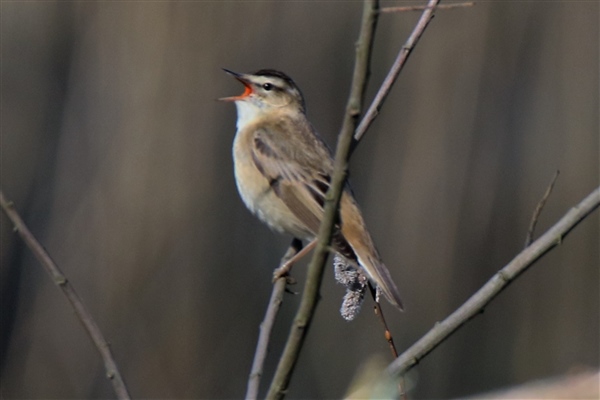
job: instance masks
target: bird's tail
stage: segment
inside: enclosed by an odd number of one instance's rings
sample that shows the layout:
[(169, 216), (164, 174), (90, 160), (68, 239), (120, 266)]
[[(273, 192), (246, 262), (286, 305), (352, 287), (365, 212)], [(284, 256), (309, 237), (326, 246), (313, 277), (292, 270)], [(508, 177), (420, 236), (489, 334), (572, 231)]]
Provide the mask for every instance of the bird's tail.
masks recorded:
[(366, 272), (369, 277), (377, 286), (380, 289), (384, 296), (389, 302), (400, 310), (404, 310), (398, 289), (392, 279), (388, 269), (380, 260), (374, 259), (369, 255), (367, 256), (367, 260), (362, 259), (359, 254), (358, 261), (360, 265)]
[(399, 309), (403, 311), (403, 306), (399, 296), (399, 292), (388, 270), (381, 260), (381, 259), (366, 228), (364, 221), (353, 198), (345, 192), (341, 200), (341, 235), (343, 239), (336, 242), (334, 235), (334, 246), (338, 252), (348, 258), (342, 242), (344, 242), (351, 247), (351, 251), (355, 257), (359, 265), (370, 279), (376, 284), (388, 301)]

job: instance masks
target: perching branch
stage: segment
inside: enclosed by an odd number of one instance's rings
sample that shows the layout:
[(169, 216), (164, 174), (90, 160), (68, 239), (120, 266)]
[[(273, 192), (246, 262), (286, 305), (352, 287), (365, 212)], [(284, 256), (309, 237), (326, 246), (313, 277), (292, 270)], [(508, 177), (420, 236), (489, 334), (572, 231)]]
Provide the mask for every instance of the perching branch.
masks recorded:
[(356, 125), (361, 112), (363, 99), (369, 72), (371, 53), (379, 6), (377, 0), (366, 0), (364, 4), (362, 24), (356, 51), (356, 57), (352, 85), (343, 123), (338, 139), (335, 156), (334, 169), (329, 191), (326, 196), (324, 215), (317, 238), (318, 242), (310, 264), (301, 303), (291, 328), (288, 339), (267, 396), (268, 399), (282, 399), (287, 389), (290, 379), (315, 311), (324, 269), (327, 258), (335, 220), (347, 172), (347, 163), (356, 141), (360, 140), (380, 109), (399, 72), (433, 15), (433, 10), (440, 0), (431, 0), (397, 59), (363, 120), (357, 129)]
[(544, 255), (556, 246), (560, 245), (568, 233), (573, 229), (600, 205), (600, 186), (578, 204), (570, 210), (551, 228), (543, 235), (520, 253), (508, 264), (497, 273), (480, 289), (460, 307), (443, 321), (438, 323), (424, 336), (389, 365), (388, 372), (393, 375), (399, 375), (403, 374), (414, 366), (429, 353), (463, 325), (482, 311), (487, 304), (491, 301), (515, 279)]
[(67, 298), (74, 310), (103, 359), (107, 378), (111, 381), (118, 399), (130, 399), (125, 383), (119, 371), (111, 352), (110, 347), (90, 313), (85, 307), (81, 299), (71, 284), (43, 247), (37, 240), (30, 231), (15, 209), (13, 203), (7, 200), (0, 189), (0, 205), (3, 211), (12, 222), (16, 231), (26, 244), (51, 277), (53, 281), (62, 291)]
[(377, 0), (365, 0), (360, 33), (356, 48), (356, 55), (351, 89), (341, 130), (339, 135), (336, 150), (332, 180), (325, 200), (324, 215), (317, 238), (317, 245), (308, 268), (306, 283), (299, 308), (293, 323), (282, 355), (267, 395), (267, 399), (282, 399), (285, 394), (317, 305), (321, 283), (333, 230), (338, 207), (347, 173), (347, 161), (349, 157), (353, 134), (360, 115), (369, 72), (369, 68), (379, 5)]
[[(260, 330), (258, 342), (248, 382), (247, 390), (245, 400), (254, 400), (258, 398), (260, 382), (263, 372), (264, 362), (266, 358), (270, 336), (275, 320), (277, 314), (281, 305), (286, 287), (287, 276), (282, 276), (274, 282), (271, 296), (264, 319), (260, 326)], [(302, 242), (298, 239), (294, 239), (281, 261), (279, 265), (284, 265), (302, 249)]]

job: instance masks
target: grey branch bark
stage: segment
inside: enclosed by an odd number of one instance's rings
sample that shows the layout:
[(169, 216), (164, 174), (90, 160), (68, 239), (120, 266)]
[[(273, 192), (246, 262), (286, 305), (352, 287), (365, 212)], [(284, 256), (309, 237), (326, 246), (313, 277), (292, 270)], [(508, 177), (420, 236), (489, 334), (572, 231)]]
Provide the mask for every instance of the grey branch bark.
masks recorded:
[(556, 246), (560, 245), (567, 234), (573, 229), (600, 205), (600, 186), (565, 214), (559, 221), (538, 239), (520, 253), (508, 264), (497, 273), (460, 307), (444, 320), (438, 323), (425, 335), (389, 365), (388, 372), (393, 375), (400, 375), (406, 372), (463, 325), (482, 311), (487, 304), (491, 301), (515, 279), (544, 255)]

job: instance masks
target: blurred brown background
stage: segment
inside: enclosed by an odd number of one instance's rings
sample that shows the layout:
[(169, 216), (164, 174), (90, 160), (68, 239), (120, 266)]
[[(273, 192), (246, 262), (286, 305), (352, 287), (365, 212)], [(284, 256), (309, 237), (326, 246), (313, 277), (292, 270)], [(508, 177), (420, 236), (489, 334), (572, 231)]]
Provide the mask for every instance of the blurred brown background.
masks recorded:
[[(235, 129), (235, 107), (213, 99), (241, 93), (241, 86), (221, 71), (221, 66), (245, 73), (267, 67), (287, 71), (304, 91), (310, 119), (333, 147), (348, 91), (362, 6), (360, 2), (3, 2), (1, 6), (2, 64), (1, 90), (2, 188), (83, 297), (110, 342), (134, 398), (238, 398), (243, 396), (258, 332), (271, 288), (271, 273), (291, 238), (272, 233), (246, 211), (235, 190), (230, 152)], [(460, 304), (522, 249), (531, 214), (557, 168), (562, 173), (538, 225), (538, 235), (598, 185), (599, 3), (593, 2), (482, 2), (471, 8), (438, 11), (375, 123), (353, 157), (350, 177), (372, 234), (403, 295), (407, 311), (401, 315), (385, 305), (398, 348), (405, 349)], [(599, 365), (599, 232), (597, 211), (552, 252), (511, 286), (479, 316), (435, 351), (410, 374), (411, 398), (443, 398), (466, 395)], [(2, 398), (106, 398), (114, 396), (98, 355), (64, 298), (16, 236), (2, 214), (1, 325)], [(356, 322), (345, 323), (338, 312), (344, 290), (334, 283), (331, 268), (327, 270), (318, 312), (289, 391), (289, 399), (342, 397), (361, 364), (374, 354), (390, 357), (378, 322), (367, 305)], [(369, 101), (420, 14), (416, 12), (381, 16), (375, 44)], [(276, 329), (264, 383), (270, 378), (300, 297), (287, 295)], [(303, 283), (305, 268), (296, 267), (294, 275)]]

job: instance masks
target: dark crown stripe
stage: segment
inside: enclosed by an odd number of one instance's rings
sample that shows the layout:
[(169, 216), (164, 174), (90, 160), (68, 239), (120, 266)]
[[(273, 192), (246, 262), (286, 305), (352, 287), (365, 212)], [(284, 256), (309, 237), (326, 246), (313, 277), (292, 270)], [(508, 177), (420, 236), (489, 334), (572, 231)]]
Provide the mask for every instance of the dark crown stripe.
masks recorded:
[(282, 72), (277, 70), (269, 69), (262, 69), (253, 74), (259, 76), (271, 77), (275, 77), (283, 80), (292, 86), (296, 86), (294, 82), (289, 76)]

